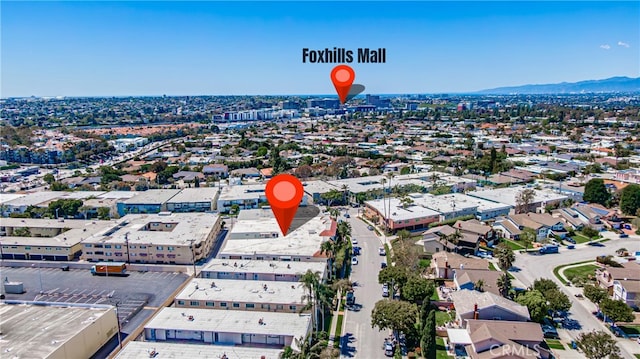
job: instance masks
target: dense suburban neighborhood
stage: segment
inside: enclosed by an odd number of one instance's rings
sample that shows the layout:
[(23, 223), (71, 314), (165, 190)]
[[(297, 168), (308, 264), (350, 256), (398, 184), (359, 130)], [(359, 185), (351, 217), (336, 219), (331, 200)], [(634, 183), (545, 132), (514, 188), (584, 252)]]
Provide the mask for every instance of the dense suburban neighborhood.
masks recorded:
[[(606, 358), (639, 358), (640, 346), (640, 98), (636, 93), (526, 96), (360, 96), (345, 106), (334, 99), (294, 97), (26, 98), (0, 100), (3, 107), (0, 146), (0, 244), (2, 263), (2, 339), (17, 358), (38, 347), (38, 357), (64, 357), (64, 351), (79, 350), (87, 357), (138, 358), (142, 357), (289, 358)], [(301, 180), (305, 192), (289, 232), (283, 235), (264, 192), (268, 181), (285, 172)], [(28, 335), (45, 328), (60, 335), (54, 339)], [(97, 335), (86, 318), (102, 328)]]

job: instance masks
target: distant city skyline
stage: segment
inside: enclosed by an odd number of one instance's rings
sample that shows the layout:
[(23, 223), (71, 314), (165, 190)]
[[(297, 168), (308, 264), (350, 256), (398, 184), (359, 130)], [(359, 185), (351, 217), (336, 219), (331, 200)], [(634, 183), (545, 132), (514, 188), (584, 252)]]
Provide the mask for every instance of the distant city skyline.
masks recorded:
[(386, 48), (386, 64), (350, 64), (356, 72), (356, 82), (366, 87), (365, 93), (466, 93), (497, 87), (595, 80), (618, 76), (640, 77), (640, 3), (635, 2), (241, 2), (2, 2), (1, 97), (49, 96), (92, 97), (101, 96), (256, 95), (335, 94), (328, 74), (336, 64), (302, 63), (302, 48)]

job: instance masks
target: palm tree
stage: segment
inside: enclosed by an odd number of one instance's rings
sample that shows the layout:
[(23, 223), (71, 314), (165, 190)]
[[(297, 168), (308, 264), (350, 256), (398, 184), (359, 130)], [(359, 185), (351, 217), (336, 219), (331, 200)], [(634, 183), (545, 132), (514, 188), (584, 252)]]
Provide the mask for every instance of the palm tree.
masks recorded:
[(315, 326), (315, 330), (317, 331), (317, 311), (316, 302), (317, 294), (316, 292), (320, 283), (320, 276), (319, 272), (315, 272), (308, 270), (300, 279), (301, 283), (307, 291), (307, 293), (302, 299), (307, 301), (305, 305), (301, 311), (312, 310), (312, 326)]
[(511, 279), (508, 274), (509, 273), (503, 272), (503, 274), (498, 278), (496, 283), (498, 287), (500, 293), (503, 297), (508, 298), (510, 290), (511, 290)]
[(344, 204), (348, 204), (348, 199), (349, 189), (348, 185), (344, 184), (341, 187), (341, 188), (343, 192), (343, 202)]
[(329, 267), (330, 269), (329, 278), (332, 278), (333, 274), (333, 259), (338, 248), (338, 247), (337, 243), (331, 240), (327, 240), (320, 245), (321, 253), (327, 255), (329, 260)]
[(338, 242), (342, 242), (347, 241), (351, 238), (352, 228), (350, 223), (345, 221), (341, 221), (343, 222), (338, 223), (337, 227), (338, 241)]
[(478, 279), (474, 284), (474, 290), (481, 292), (485, 291), (484, 290), (485, 281), (482, 279)]

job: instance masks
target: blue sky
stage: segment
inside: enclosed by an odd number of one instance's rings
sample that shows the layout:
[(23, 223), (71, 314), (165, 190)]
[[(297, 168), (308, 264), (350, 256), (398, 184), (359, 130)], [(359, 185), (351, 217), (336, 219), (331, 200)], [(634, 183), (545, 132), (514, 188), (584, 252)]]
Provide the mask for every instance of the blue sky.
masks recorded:
[(351, 64), (356, 73), (356, 82), (366, 86), (365, 93), (450, 93), (532, 83), (570, 82), (619, 76), (640, 77), (640, 2), (367, 2), (88, 2), (1, 2), (1, 96), (200, 95), (287, 94), (327, 94), (335, 92), (328, 76), (334, 64), (302, 64), (302, 48), (320, 49), (337, 46), (353, 50), (365, 47), (387, 49), (387, 64)]

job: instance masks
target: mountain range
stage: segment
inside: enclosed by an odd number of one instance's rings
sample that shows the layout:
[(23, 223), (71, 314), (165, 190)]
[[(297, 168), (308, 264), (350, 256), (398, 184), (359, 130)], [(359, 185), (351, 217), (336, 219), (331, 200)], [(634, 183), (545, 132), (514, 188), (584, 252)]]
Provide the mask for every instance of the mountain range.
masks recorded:
[(581, 93), (600, 93), (623, 92), (640, 92), (640, 78), (618, 77), (597, 80), (589, 80), (571, 83), (565, 82), (554, 84), (532, 84), (508, 87), (502, 87), (482, 90), (474, 93), (479, 94), (558, 94)]

